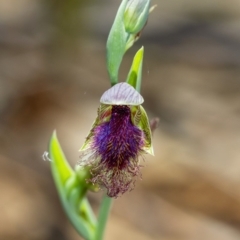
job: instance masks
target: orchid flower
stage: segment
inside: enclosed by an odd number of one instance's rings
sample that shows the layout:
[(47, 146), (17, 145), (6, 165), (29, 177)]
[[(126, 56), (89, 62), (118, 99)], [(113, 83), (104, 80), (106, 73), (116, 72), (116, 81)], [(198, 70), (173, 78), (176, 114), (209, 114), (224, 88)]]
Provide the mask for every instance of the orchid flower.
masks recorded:
[(140, 175), (140, 169), (139, 158), (142, 154), (147, 153), (153, 154), (151, 131), (147, 115), (144, 109), (141, 105), (144, 101), (142, 96), (129, 84), (123, 82), (115, 85), (104, 93), (100, 100), (100, 106), (98, 110), (98, 115), (86, 140), (80, 150), (80, 159), (79, 164), (82, 166), (90, 166), (91, 178), (87, 180), (94, 184), (97, 184), (101, 187), (105, 187), (109, 197), (117, 197), (134, 187), (135, 178)]

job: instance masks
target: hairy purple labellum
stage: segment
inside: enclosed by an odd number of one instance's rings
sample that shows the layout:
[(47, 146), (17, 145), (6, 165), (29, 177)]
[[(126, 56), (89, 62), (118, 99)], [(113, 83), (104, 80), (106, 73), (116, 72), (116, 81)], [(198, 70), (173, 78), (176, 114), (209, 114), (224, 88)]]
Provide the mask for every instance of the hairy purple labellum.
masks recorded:
[[(99, 109), (98, 116), (89, 135), (88, 136), (85, 143), (81, 149), (80, 161), (80, 165), (86, 166), (87, 165), (91, 167), (92, 178), (87, 181), (103, 186), (107, 189), (107, 194), (111, 197), (116, 197), (133, 188), (134, 186), (135, 177), (139, 175), (140, 171), (139, 161), (138, 158), (140, 154), (147, 152), (153, 154), (151, 143), (151, 133), (145, 111), (141, 106), (129, 105), (129, 101), (126, 105), (113, 104), (111, 105), (101, 104)], [(109, 101), (109, 96), (105, 94), (108, 93), (117, 92), (117, 102), (122, 101), (123, 98), (127, 98), (126, 92), (131, 93), (130, 99), (134, 102), (132, 96), (136, 95), (138, 102), (142, 95), (134, 92), (131, 86), (125, 83), (123, 84), (118, 84), (103, 94), (103, 97)], [(127, 87), (127, 91), (122, 93), (118, 91)]]
[[(104, 185), (108, 190), (108, 195), (112, 197), (116, 196), (120, 193), (123, 193), (128, 190), (133, 177), (138, 174), (139, 169), (138, 164), (138, 156), (144, 143), (144, 135), (142, 131), (132, 124), (131, 119), (131, 113), (129, 106), (112, 106), (112, 115), (110, 121), (102, 124), (94, 129), (94, 134), (92, 147), (95, 149), (96, 154), (100, 156), (100, 161), (98, 166), (93, 171), (98, 175), (92, 180)], [(103, 172), (105, 168), (108, 172)]]

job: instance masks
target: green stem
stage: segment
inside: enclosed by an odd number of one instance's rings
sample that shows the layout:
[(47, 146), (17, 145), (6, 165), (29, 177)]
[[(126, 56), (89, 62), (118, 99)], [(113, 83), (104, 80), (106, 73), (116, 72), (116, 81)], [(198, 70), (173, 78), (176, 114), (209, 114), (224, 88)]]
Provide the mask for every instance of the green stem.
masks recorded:
[(110, 210), (112, 203), (112, 198), (110, 198), (106, 195), (104, 195), (100, 208), (98, 218), (98, 223), (96, 231), (94, 240), (103, 240), (104, 233), (106, 225)]

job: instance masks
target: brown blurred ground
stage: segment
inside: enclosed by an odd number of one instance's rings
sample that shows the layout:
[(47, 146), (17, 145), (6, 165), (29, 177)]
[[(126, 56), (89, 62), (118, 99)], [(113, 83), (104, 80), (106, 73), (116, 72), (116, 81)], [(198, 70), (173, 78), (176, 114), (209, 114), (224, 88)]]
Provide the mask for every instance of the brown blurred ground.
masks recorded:
[[(106, 240), (130, 239), (147, 240), (240, 240), (240, 40), (240, 4), (239, 0), (223, 1), (190, 1), (186, 0), (172, 1), (157, 1), (158, 7), (152, 14), (147, 27), (142, 37), (135, 47), (128, 52), (121, 68), (121, 76), (123, 80), (127, 73), (134, 53), (141, 45), (145, 45), (145, 53), (142, 94), (145, 99), (144, 105), (150, 117), (160, 116), (160, 125), (154, 135), (155, 158), (147, 156), (143, 173), (143, 180), (138, 182), (135, 190), (123, 196), (115, 201), (106, 234)], [(60, 1), (0, 0), (0, 189), (0, 204), (1, 208), (0, 223), (0, 240), (50, 240), (81, 239), (68, 222), (62, 210), (54, 187), (49, 169), (49, 163), (42, 160), (41, 155), (47, 148), (47, 144), (53, 129), (57, 129), (59, 139), (69, 160), (74, 166), (78, 159), (78, 150), (86, 135), (96, 114), (100, 96), (109, 86), (105, 65), (105, 43), (110, 26), (120, 1), (68, 1), (69, 5)], [(101, 194), (91, 194), (90, 199), (96, 210)]]

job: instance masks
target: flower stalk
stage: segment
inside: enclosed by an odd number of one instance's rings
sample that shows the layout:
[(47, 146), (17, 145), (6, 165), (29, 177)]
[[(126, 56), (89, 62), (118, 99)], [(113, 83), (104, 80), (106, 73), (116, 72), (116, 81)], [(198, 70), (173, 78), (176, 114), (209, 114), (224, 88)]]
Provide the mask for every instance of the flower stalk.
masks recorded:
[(112, 203), (112, 198), (111, 198), (106, 195), (104, 195), (100, 208), (100, 209), (98, 217), (98, 225), (96, 230), (94, 239), (92, 240), (103, 240), (105, 230), (109, 214), (111, 209)]

